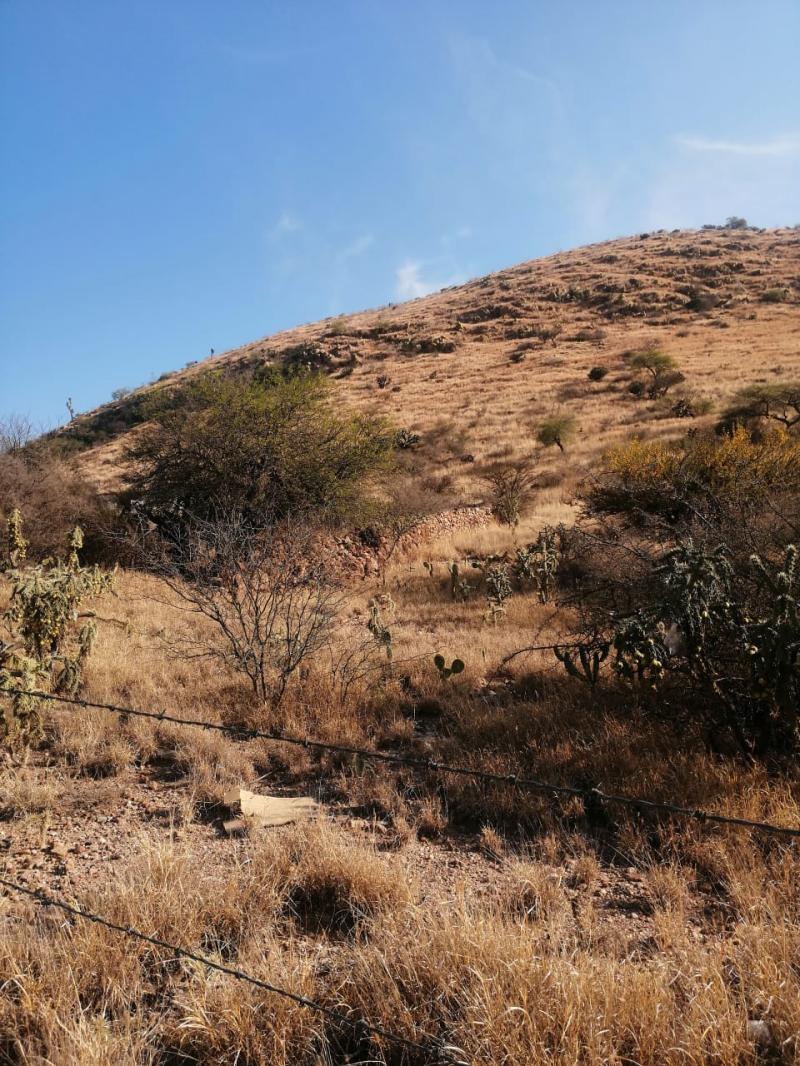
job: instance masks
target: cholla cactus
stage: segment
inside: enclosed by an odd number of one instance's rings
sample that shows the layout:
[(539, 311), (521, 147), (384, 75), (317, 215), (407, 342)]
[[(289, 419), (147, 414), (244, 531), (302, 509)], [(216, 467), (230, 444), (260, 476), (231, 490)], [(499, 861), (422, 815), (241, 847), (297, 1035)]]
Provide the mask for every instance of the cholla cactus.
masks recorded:
[(495, 624), (506, 612), (506, 601), (510, 598), (512, 591), (508, 564), (499, 561), (488, 566), (485, 571), (487, 607), (487, 615)]
[[(2, 733), (7, 743), (32, 742), (42, 733), (36, 698), (26, 693), (35, 688), (53, 685), (57, 691), (74, 693), (80, 685), (83, 666), (91, 651), (97, 633), (93, 613), (80, 610), (83, 600), (111, 588), (111, 578), (96, 567), (85, 568), (80, 565), (78, 552), (82, 544), (82, 533), (76, 528), (69, 541), (70, 553), (67, 563), (47, 561), (35, 566), (21, 567), (19, 543), (24, 545), (21, 522), (18, 514), (13, 523), (16, 566), (6, 572), (11, 584), (9, 607), (1, 618), (11, 635), (11, 643), (0, 643), (0, 684), (27, 691), (14, 696), (6, 708)], [(9, 522), (9, 544), (11, 539), (12, 522)]]
[(544, 604), (550, 601), (554, 593), (566, 541), (566, 529), (562, 524), (557, 527), (546, 526), (539, 533), (536, 541), (518, 549), (514, 563), (514, 572), (521, 584), (533, 584), (537, 590), (540, 602)]
[(450, 560), (447, 566), (450, 577), (450, 586), (452, 599), (457, 602), (462, 602), (466, 600), (472, 591), (472, 586), (467, 582), (461, 578), (460, 569), (457, 562)]
[(7, 551), (6, 568), (15, 568), (19, 566), (25, 561), (27, 554), (27, 543), (23, 536), (21, 512), (15, 507), (10, 513), (7, 522)]
[(762, 585), (769, 591), (769, 614), (757, 620), (747, 619), (742, 626), (751, 668), (752, 681), (756, 697), (766, 703), (796, 730), (800, 711), (800, 612), (798, 562), (798, 552), (795, 544), (787, 547), (782, 569), (772, 577), (759, 556), (752, 556), (751, 561)]

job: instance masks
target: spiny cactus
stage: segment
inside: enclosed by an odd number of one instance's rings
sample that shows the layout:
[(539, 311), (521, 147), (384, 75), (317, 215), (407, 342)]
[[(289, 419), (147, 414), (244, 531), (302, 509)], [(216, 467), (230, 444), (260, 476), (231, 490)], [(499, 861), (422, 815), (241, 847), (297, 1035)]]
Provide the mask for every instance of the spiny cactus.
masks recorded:
[(19, 509), (15, 508), (10, 512), (7, 522), (7, 549), (3, 569), (15, 568), (24, 563), (27, 555), (27, 543), (23, 535), (22, 526), (22, 517)]
[(595, 640), (570, 648), (555, 647), (554, 651), (557, 658), (564, 666), (569, 675), (586, 682), (593, 690), (598, 683), (601, 664), (607, 659), (609, 652), (609, 643), (602, 641)]
[(462, 579), (458, 563), (452, 560), (448, 562), (447, 566), (450, 577), (450, 584), (451, 596), (454, 601), (459, 602), (465, 601), (473, 590), (471, 585), (463, 579)]
[(376, 641), (383, 649), (390, 665), (393, 659), (393, 646), (392, 633), (382, 617), (381, 605), (376, 598), (370, 602), (370, 616), (367, 625), (370, 632)]
[(752, 681), (756, 696), (771, 703), (773, 708), (796, 729), (800, 712), (800, 580), (798, 573), (798, 553), (796, 545), (788, 545), (782, 568), (773, 577), (759, 556), (752, 556), (751, 561), (761, 583), (769, 592), (769, 611), (763, 619), (744, 621), (744, 634), (750, 661)]
[[(30, 690), (38, 686), (54, 686), (56, 691), (74, 693), (80, 685), (83, 666), (91, 651), (97, 633), (93, 613), (79, 610), (83, 600), (109, 589), (112, 579), (96, 567), (86, 568), (81, 566), (78, 553), (83, 543), (82, 532), (77, 526), (69, 539), (70, 554), (67, 562), (48, 560), (38, 565), (21, 567), (20, 544), (24, 544), (21, 520), (12, 514), (13, 522), (9, 522), (9, 559), (16, 559), (16, 565), (5, 572), (11, 584), (9, 605), (1, 619), (11, 635), (11, 643), (0, 642), (0, 684)], [(31, 743), (40, 736), (41, 726), (35, 698), (24, 693), (12, 698), (5, 711), (3, 735), (7, 743)]]
[(549, 603), (556, 588), (557, 577), (566, 543), (566, 528), (561, 525), (557, 527), (546, 526), (539, 533), (536, 541), (518, 549), (514, 563), (514, 573), (521, 584), (531, 583), (536, 587), (541, 603)]
[(506, 601), (510, 598), (512, 591), (508, 564), (504, 562), (490, 564), (485, 570), (487, 609), (487, 615), (495, 623), (506, 613)]
[(457, 658), (453, 660), (449, 667), (446, 665), (446, 661), (441, 654), (435, 654), (433, 661), (436, 668), (442, 681), (446, 681), (453, 675), (459, 674), (465, 669), (465, 665), (462, 660)]

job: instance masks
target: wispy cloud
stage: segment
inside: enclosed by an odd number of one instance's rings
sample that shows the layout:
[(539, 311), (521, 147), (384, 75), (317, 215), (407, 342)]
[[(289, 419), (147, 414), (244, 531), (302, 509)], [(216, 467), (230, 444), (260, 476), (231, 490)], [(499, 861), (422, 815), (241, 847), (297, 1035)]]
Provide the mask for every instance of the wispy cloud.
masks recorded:
[(417, 259), (408, 259), (398, 267), (395, 273), (395, 291), (400, 300), (416, 300), (417, 296), (424, 296), (441, 288), (435, 281), (429, 281), (422, 277), (422, 265)]
[(445, 278), (432, 278), (424, 274), (425, 265), (421, 260), (408, 259), (398, 267), (395, 273), (395, 289), (396, 297), (400, 300), (415, 299), (440, 290), (447, 286), (459, 284), (464, 281), (464, 275), (459, 272)]
[(422, 263), (415, 260), (408, 260), (396, 269), (396, 296), (402, 300), (414, 299), (431, 293), (442, 287), (439, 283), (425, 279), (422, 275)]
[(362, 255), (372, 247), (375, 241), (374, 234), (366, 233), (356, 238), (339, 251), (339, 258), (344, 260), (356, 258)]
[(681, 147), (690, 151), (741, 156), (770, 157), (784, 157), (800, 154), (800, 133), (789, 133), (766, 141), (756, 142), (745, 142), (696, 136), (680, 135), (675, 138), (676, 143)]
[(284, 209), (271, 231), (271, 235), (273, 238), (299, 231), (303, 228), (303, 224), (301, 220), (290, 211)]

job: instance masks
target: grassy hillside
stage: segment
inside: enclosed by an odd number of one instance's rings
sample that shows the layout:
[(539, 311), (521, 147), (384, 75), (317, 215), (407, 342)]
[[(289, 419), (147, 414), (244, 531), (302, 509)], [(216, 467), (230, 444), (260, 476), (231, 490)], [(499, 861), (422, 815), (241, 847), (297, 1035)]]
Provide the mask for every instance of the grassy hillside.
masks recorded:
[[(124, 435), (146, 416), (146, 400), (157, 390), (171, 389), (210, 368), (246, 375), (267, 364), (295, 363), (325, 368), (339, 382), (339, 395), (359, 408), (378, 408), (399, 426), (421, 434), (420, 469), (432, 486), (469, 502), (484, 494), (483, 476), (492, 463), (535, 457), (544, 480), (560, 481), (596, 458), (603, 449), (635, 431), (648, 436), (685, 431), (686, 423), (671, 416), (671, 404), (641, 402), (626, 390), (633, 376), (622, 355), (655, 344), (674, 356), (687, 380), (669, 396), (689, 395), (721, 405), (743, 384), (800, 377), (800, 230), (719, 230), (646, 234), (608, 242), (532, 261), (409, 303), (326, 320), (271, 336), (174, 372), (108, 406), (78, 417), (63, 433), (86, 451), (80, 462), (99, 485), (112, 487), (118, 480)], [(574, 412), (581, 432), (567, 457), (537, 454), (535, 428), (553, 410)], [(608, 375), (594, 384), (586, 376), (594, 365), (608, 369)], [(714, 420), (711, 412), (699, 419), (700, 426)]]
[[(6, 746), (0, 766), (0, 875), (348, 1015), (344, 1023), (180, 955), (9, 893), (0, 894), (0, 1063), (138, 1066), (227, 1063), (251, 1066), (429, 1066), (447, 1061), (506, 1066), (732, 1066), (800, 1062), (800, 852), (797, 839), (644, 809), (605, 805), (592, 789), (800, 828), (800, 779), (791, 746), (738, 746), (714, 698), (772, 649), (771, 673), (788, 679), (778, 695), (796, 693), (798, 597), (791, 562), (767, 590), (751, 578), (750, 553), (761, 550), (770, 580), (798, 523), (800, 452), (796, 430), (761, 440), (686, 433), (711, 425), (741, 386), (800, 379), (800, 231), (661, 232), (607, 243), (527, 264), (410, 303), (297, 328), (199, 363), (77, 419), (59, 435), (87, 475), (106, 490), (120, 484), (125, 447), (145, 422), (152, 397), (212, 368), (243, 375), (291, 361), (328, 369), (345, 403), (380, 412), (422, 439), (400, 457), (443, 511), (402, 542), (384, 570), (337, 581), (328, 639), (294, 671), (279, 700), (257, 699), (213, 616), (196, 608), (195, 587), (217, 607), (243, 587), (229, 558), (194, 585), (192, 567), (120, 569), (112, 593), (92, 581), (64, 625), (98, 625), (75, 703), (41, 703), (41, 734), (25, 746)], [(633, 436), (701, 441), (695, 454), (665, 449), (654, 463), (669, 505), (665, 524), (605, 519), (598, 503), (580, 531), (567, 531), (552, 589), (512, 572), (513, 591), (493, 611), (492, 566), (511, 567), (544, 526), (575, 519), (585, 473), (600, 474), (605, 450)], [(614, 674), (609, 642), (595, 681), (567, 673), (552, 646), (581, 639), (590, 653), (623, 613), (655, 601), (664, 547), (690, 543), (670, 577), (688, 578), (672, 598), (678, 615), (688, 603), (702, 649), (661, 686), (653, 648), (637, 681), (638, 646), (627, 653), (633, 679)], [(309, 823), (266, 829), (234, 820), (229, 793), (242, 787), (259, 794), (315, 797), (321, 812)], [(519, 525), (499, 524), (485, 506), (487, 474), (520, 461), (529, 463), (535, 488)], [(648, 373), (633, 367), (630, 353), (655, 349), (672, 357), (686, 379), (655, 399), (629, 390)], [(253, 728), (418, 760), (411, 766), (246, 734)], [(687, 493), (707, 491), (716, 509), (681, 515), (664, 470), (680, 478), (688, 468)], [(563, 451), (536, 441), (542, 422), (555, 412), (574, 416), (576, 432)], [(0, 574), (0, 606), (29, 575), (16, 529), (14, 570)], [(426, 759), (508, 777), (499, 781), (419, 767)], [(103, 704), (155, 711), (201, 723), (191, 726), (104, 709)], [(290, 536), (265, 584), (276, 583), (292, 560)], [(367, 1030), (363, 1021), (421, 1045), (405, 1048)], [(512, 777), (531, 778), (578, 793), (518, 787)], [(729, 540), (732, 578), (715, 552), (718, 534)], [(448, 677), (435, 663), (436, 654), (466, 665)], [(649, 452), (639, 450), (630, 467), (647, 473)], [(66, 588), (80, 568), (57, 571)]]

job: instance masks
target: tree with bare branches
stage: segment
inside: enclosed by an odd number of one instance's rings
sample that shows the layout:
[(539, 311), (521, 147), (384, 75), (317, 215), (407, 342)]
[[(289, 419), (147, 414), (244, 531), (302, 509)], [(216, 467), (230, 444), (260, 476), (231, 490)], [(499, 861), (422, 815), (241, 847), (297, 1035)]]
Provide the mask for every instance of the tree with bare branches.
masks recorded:
[(258, 699), (273, 706), (280, 705), (290, 681), (299, 669), (329, 644), (343, 598), (331, 576), (327, 560), (321, 553), (320, 538), (311, 526), (288, 519), (257, 528), (235, 513), (210, 520), (190, 520), (169, 545), (159, 539), (147, 553), (149, 565), (162, 577), (173, 596), (171, 605), (196, 617), (197, 623), (171, 642), (175, 653), (188, 659), (209, 659), (224, 662), (246, 677)]

